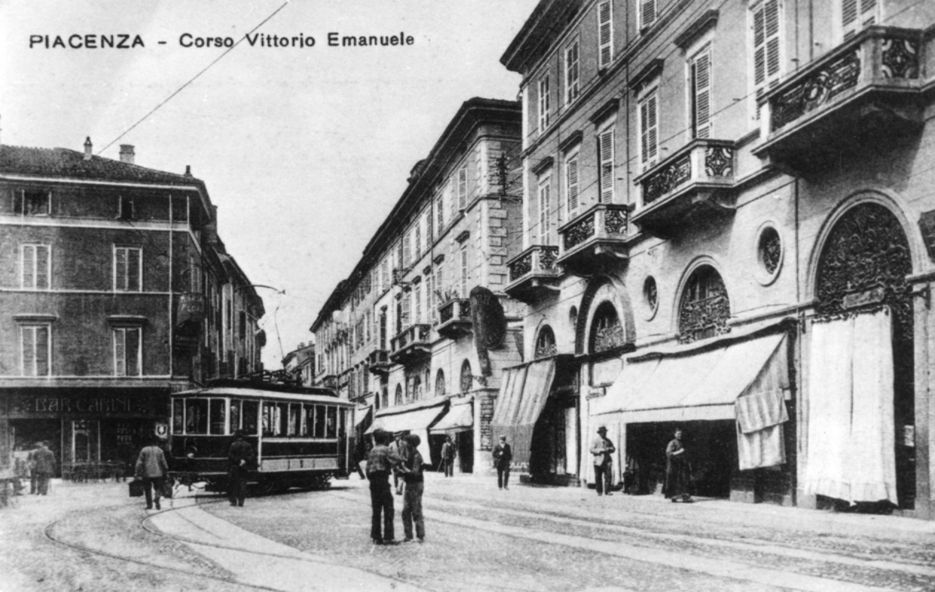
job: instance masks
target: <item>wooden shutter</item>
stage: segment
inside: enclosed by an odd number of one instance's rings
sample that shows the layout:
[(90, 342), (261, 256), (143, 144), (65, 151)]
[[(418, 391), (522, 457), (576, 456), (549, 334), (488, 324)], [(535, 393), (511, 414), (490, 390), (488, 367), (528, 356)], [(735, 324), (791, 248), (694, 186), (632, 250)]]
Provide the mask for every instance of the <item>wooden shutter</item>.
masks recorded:
[(538, 184), (539, 202), (539, 230), (540, 244), (549, 244), (550, 204), (550, 182), (547, 177)]
[(656, 5), (655, 0), (640, 0), (640, 27), (643, 28), (649, 27), (655, 21), (656, 15)]
[(36, 273), (35, 278), (35, 287), (41, 289), (46, 289), (49, 287), (50, 275), (50, 256), (49, 258), (50, 251), (48, 246), (44, 245), (36, 245), (35, 248)]
[(566, 65), (566, 105), (577, 99), (579, 92), (579, 58), (578, 54), (579, 48), (577, 40), (566, 49), (565, 57)]
[(462, 210), (466, 208), (467, 184), (467, 175), (466, 164), (458, 170), (458, 208)]
[(549, 80), (549, 76), (545, 74), (539, 81), (538, 87), (539, 122), (539, 129), (540, 133), (546, 129), (549, 125), (550, 113)]
[(579, 178), (578, 163), (578, 155), (576, 154), (567, 160), (566, 165), (566, 185), (567, 205), (569, 216), (577, 209), (578, 205)]
[(599, 68), (603, 68), (610, 64), (613, 58), (612, 9), (611, 1), (603, 1), (598, 6), (598, 26), (599, 48)]
[(851, 37), (864, 27), (874, 24), (877, 20), (878, 4), (877, 0), (841, 0), (841, 20), (843, 38), (847, 39)]
[(650, 165), (655, 162), (657, 151), (657, 101), (655, 92), (643, 100), (640, 104), (641, 159), (644, 165)]
[(614, 189), (614, 128), (612, 127), (600, 133), (598, 146), (600, 162), (600, 192), (599, 201), (603, 203), (610, 203), (613, 201)]
[(710, 134), (710, 123), (711, 75), (710, 48), (706, 48), (694, 58), (691, 65), (693, 118), (693, 135), (697, 138), (707, 138)]
[(32, 288), (36, 287), (36, 250), (34, 245), (22, 245), (22, 288)]

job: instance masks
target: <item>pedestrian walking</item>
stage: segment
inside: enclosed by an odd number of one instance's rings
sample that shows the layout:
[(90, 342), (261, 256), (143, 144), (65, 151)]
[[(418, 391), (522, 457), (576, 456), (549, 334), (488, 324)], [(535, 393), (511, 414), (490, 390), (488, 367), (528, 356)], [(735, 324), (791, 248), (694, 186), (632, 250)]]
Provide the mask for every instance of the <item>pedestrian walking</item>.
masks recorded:
[(494, 465), (497, 472), (498, 488), (509, 490), (508, 485), (510, 473), (510, 465), (512, 458), (512, 451), (505, 435), (501, 435), (498, 443), (494, 448), (492, 453)]
[(442, 465), (445, 477), (453, 477), (453, 470), (455, 455), (455, 448), (450, 435), (447, 435), (441, 450), (441, 457)]
[(390, 449), (389, 445), (392, 439), (392, 434), (377, 429), (373, 435), (375, 444), (368, 454), (366, 472), (369, 482), (372, 510), (371, 533), (371, 539), (374, 544), (396, 544), (394, 532), (394, 503), (389, 481), (390, 473), (395, 471), (401, 464), (402, 460), (396, 452)]
[(135, 476), (142, 480), (146, 504), (146, 509), (161, 509), (160, 499), (165, 486), (165, 476), (168, 471), (168, 465), (163, 451), (157, 438), (151, 437), (147, 445), (141, 449), (135, 464)]
[(691, 503), (691, 469), (685, 448), (682, 442), (683, 434), (681, 429), (677, 428), (674, 433), (674, 437), (668, 444), (666, 448), (666, 469), (663, 493), (673, 502), (677, 502), (679, 498), (685, 503)]
[(409, 457), (404, 463), (406, 471), (403, 477), (406, 483), (404, 495), (404, 502), (402, 514), (405, 538), (407, 542), (413, 541), (413, 523), (415, 527), (415, 533), (420, 543), (424, 542), (425, 530), (422, 508), (422, 498), (424, 490), (423, 459), (418, 449), (421, 439), (417, 434), (410, 434), (407, 438), (410, 451)]
[(49, 481), (54, 473), (55, 469), (56, 460), (54, 455), (45, 442), (39, 442), (38, 447), (34, 454), (34, 461), (35, 465), (33, 470), (36, 476), (37, 495), (47, 495), (49, 486)]
[(229, 501), (232, 506), (243, 507), (246, 491), (246, 484), (249, 472), (253, 468), (255, 461), (255, 456), (252, 446), (244, 438), (242, 430), (235, 430), (234, 439), (229, 448), (228, 454), (229, 460)]
[(600, 426), (597, 431), (597, 436), (592, 442), (590, 451), (593, 456), (594, 471), (595, 479), (595, 488), (598, 495), (612, 495), (611, 489), (612, 455), (615, 451), (615, 447), (611, 441), (606, 437), (607, 430), (605, 426)]

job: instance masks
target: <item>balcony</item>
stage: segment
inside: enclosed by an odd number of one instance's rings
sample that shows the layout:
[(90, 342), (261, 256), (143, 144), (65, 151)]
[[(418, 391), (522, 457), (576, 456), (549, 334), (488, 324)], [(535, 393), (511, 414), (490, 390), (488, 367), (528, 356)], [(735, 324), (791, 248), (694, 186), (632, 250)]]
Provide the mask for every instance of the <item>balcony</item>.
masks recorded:
[(431, 354), (431, 346), (430, 337), (431, 327), (427, 324), (412, 324), (394, 337), (391, 341), (391, 349), (390, 358), (392, 362), (404, 365), (410, 365), (427, 359)]
[(923, 118), (921, 102), (922, 70), (925, 59), (925, 41), (921, 30), (876, 26), (864, 30), (823, 57), (807, 65), (761, 97), (761, 137), (766, 140), (754, 149), (755, 154), (793, 172), (806, 173), (825, 166), (830, 160), (849, 150), (872, 150), (877, 153), (890, 147), (886, 145), (921, 129)]
[(451, 339), (456, 339), (459, 337), (470, 333), (472, 324), (470, 301), (469, 299), (453, 299), (438, 306), (439, 318), (439, 323), (436, 328), (437, 332), (441, 335)]
[(559, 250), (558, 246), (534, 245), (525, 250), (511, 260), (507, 264), (509, 271), (509, 283), (505, 290), (511, 297), (528, 304), (535, 302), (545, 296), (558, 292), (558, 284), (561, 274), (556, 262)]
[(381, 349), (375, 349), (369, 353), (366, 359), (369, 372), (376, 375), (384, 375), (388, 374), (390, 366), (389, 353), (387, 350)]
[(696, 139), (635, 179), (641, 186), (642, 206), (633, 216), (633, 221), (643, 231), (659, 236), (670, 236), (690, 218), (699, 215), (733, 213), (731, 190), (734, 183), (736, 166), (734, 142), (712, 139)]
[(628, 244), (629, 206), (624, 204), (611, 204), (601, 203), (595, 205), (576, 218), (559, 228), (561, 247), (556, 262), (562, 266), (567, 273), (582, 276), (586, 276), (614, 269), (628, 259)]

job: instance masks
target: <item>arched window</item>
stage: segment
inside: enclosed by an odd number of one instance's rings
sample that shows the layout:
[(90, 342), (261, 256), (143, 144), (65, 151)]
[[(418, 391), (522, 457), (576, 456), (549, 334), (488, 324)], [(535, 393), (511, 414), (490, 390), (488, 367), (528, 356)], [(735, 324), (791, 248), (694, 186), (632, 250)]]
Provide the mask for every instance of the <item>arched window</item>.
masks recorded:
[(589, 339), (589, 352), (594, 353), (600, 353), (624, 345), (625, 341), (624, 332), (615, 308), (611, 302), (605, 301), (599, 305), (593, 317)]
[(388, 387), (384, 384), (381, 389), (381, 395), (380, 393), (381, 400), (378, 405), (378, 408), (386, 408), (388, 405)]
[(443, 370), (439, 369), (436, 375), (435, 386), (435, 396), (438, 397), (444, 396), (446, 393), (446, 389), (445, 376)]
[(576, 344), (575, 342), (577, 333), (578, 313), (578, 307), (572, 306), (569, 311), (568, 319), (569, 321), (569, 329), (568, 334), (571, 335), (571, 341), (569, 345), (569, 351), (576, 351)]
[(403, 393), (402, 386), (398, 383), (395, 390), (394, 403), (396, 405), (403, 405)]
[(462, 363), (460, 377), (460, 384), (461, 392), (466, 392), (471, 390), (473, 386), (473, 376), (471, 366), (469, 360), (465, 359)]
[(729, 300), (723, 280), (713, 267), (705, 265), (695, 270), (691, 275), (686, 285), (681, 299), (679, 313), (679, 340), (685, 343), (707, 338), (729, 332), (727, 324), (730, 314)]
[(553, 330), (547, 324), (541, 328), (537, 337), (535, 348), (535, 358), (542, 358), (552, 356), (557, 353), (557, 349), (555, 337)]
[(412, 379), (412, 385), (411, 400), (418, 400), (422, 399), (422, 381), (421, 376), (415, 375)]

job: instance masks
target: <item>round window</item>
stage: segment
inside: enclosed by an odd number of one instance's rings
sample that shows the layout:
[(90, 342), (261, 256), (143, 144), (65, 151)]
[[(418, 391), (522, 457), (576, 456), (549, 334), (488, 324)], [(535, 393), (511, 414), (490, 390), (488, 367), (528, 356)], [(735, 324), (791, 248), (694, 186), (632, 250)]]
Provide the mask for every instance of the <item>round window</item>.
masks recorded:
[(783, 257), (783, 247), (781, 238), (779, 233), (775, 227), (771, 225), (764, 225), (758, 234), (757, 243), (757, 257), (759, 266), (757, 277), (762, 284), (767, 285), (773, 282), (779, 274), (782, 265)]
[(643, 302), (646, 310), (646, 317), (650, 319), (654, 317), (658, 307), (658, 297), (657, 284), (655, 278), (652, 276), (647, 276), (642, 287)]

